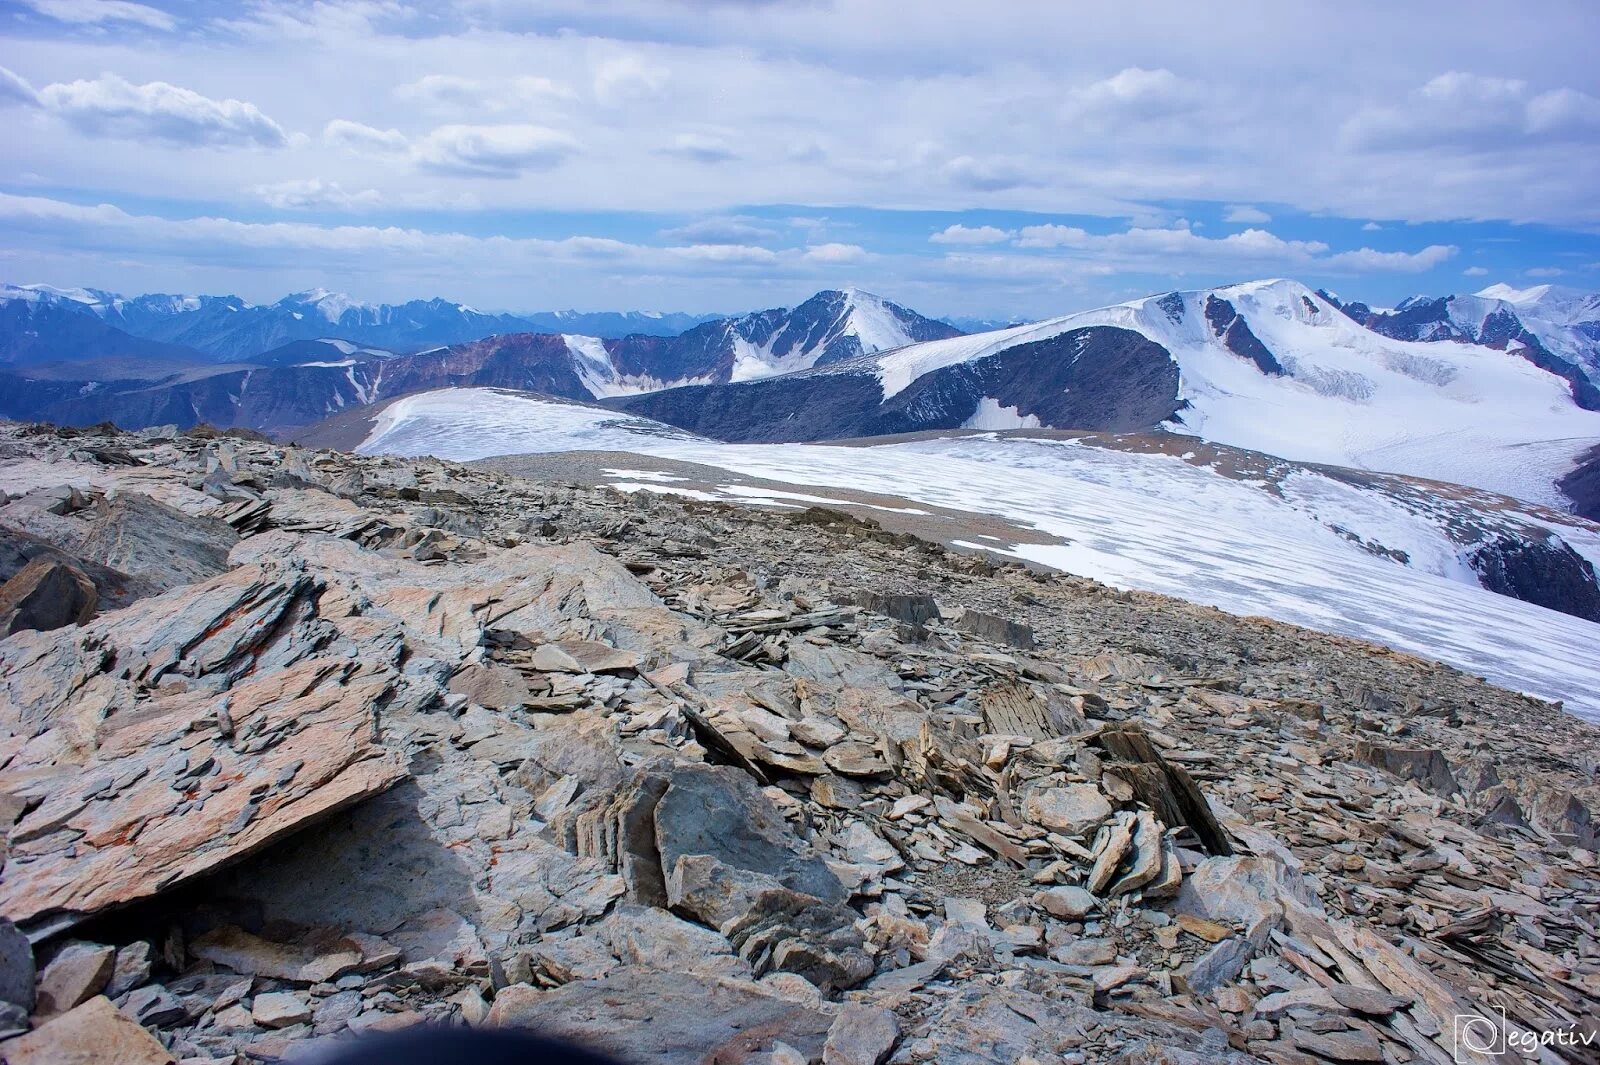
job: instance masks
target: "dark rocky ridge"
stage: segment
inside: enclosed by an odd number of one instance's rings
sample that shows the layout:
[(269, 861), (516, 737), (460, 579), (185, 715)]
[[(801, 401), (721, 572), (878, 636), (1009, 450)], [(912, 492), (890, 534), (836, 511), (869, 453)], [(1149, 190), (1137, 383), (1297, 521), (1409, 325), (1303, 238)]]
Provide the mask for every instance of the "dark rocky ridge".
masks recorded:
[(1573, 503), (1573, 510), (1580, 515), (1595, 521), (1600, 521), (1600, 444), (1596, 444), (1580, 461), (1574, 468), (1558, 482), (1557, 486)]
[(813, 441), (959, 428), (977, 412), (980, 400), (989, 398), (1052, 427), (1129, 432), (1153, 428), (1179, 411), (1178, 368), (1165, 349), (1132, 330), (1098, 326), (1071, 331), (1040, 341), (1018, 345), (981, 360), (940, 368), (917, 378), (910, 386), (886, 400), (871, 357), (808, 372), (748, 383), (686, 387), (608, 401), (608, 405), (719, 439), (735, 442)]
[(1237, 311), (1231, 302), (1209, 294), (1203, 312), (1214, 333), (1233, 354), (1251, 361), (1265, 374), (1281, 376), (1286, 372), (1275, 356), (1252, 332), (1247, 321)]
[(1537, 540), (1525, 535), (1517, 537), (1500, 536), (1476, 550), (1469, 561), (1484, 587), (1494, 592), (1600, 623), (1600, 589), (1597, 585), (1594, 567), (1568, 545), (1554, 538)]

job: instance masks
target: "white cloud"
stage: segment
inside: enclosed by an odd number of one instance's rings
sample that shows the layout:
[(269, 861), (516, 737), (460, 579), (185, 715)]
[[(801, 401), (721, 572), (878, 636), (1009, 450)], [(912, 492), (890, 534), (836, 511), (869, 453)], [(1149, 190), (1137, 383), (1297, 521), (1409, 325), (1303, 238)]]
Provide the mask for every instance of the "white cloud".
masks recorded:
[(1018, 246), (1030, 248), (1069, 247), (1082, 246), (1091, 240), (1090, 234), (1082, 228), (1055, 224), (1046, 224), (1024, 227), (1019, 231)]
[(697, 244), (666, 249), (665, 253), (677, 258), (689, 261), (723, 264), (747, 264), (766, 265), (776, 263), (779, 259), (778, 253), (766, 248), (747, 245), (725, 244)]
[(658, 95), (663, 90), (670, 78), (669, 71), (664, 67), (648, 63), (637, 55), (622, 55), (604, 61), (596, 67), (593, 77), (593, 89), (595, 96), (602, 104), (617, 105)]
[[(1330, 269), (1340, 272), (1420, 272), (1434, 267), (1457, 253), (1454, 246), (1433, 245), (1416, 252), (1380, 252), (1369, 248), (1333, 253), (1324, 241), (1285, 240), (1268, 231), (1253, 227), (1221, 238), (1206, 238), (1187, 228), (1132, 227), (1119, 233), (1093, 234), (1077, 227), (1052, 224), (1026, 227), (1019, 231), (1016, 246), (1028, 249), (1055, 249), (1071, 253), (1072, 258), (1090, 257), (1102, 264), (1133, 271), (1171, 273), (1241, 264), (1244, 268), (1265, 270)], [(1039, 262), (1060, 262), (1056, 257), (1039, 256)]]
[(578, 150), (578, 143), (564, 132), (533, 125), (447, 125), (433, 130), (415, 146), (413, 154), (419, 165), (438, 172), (510, 179), (528, 170), (542, 170), (554, 167)]
[(153, 7), (128, 0), (23, 0), (27, 5), (42, 14), (61, 22), (76, 24), (96, 24), (108, 22), (125, 22), (138, 24), (157, 30), (172, 30), (177, 24), (171, 15)]
[(96, 79), (47, 85), (37, 93), (40, 105), (86, 135), (156, 141), (179, 147), (281, 147), (288, 140), (282, 128), (251, 103), (233, 99), (212, 99), (191, 90), (160, 81), (137, 85), (109, 72)]
[(1399, 252), (1384, 252), (1366, 248), (1338, 253), (1325, 260), (1326, 265), (1339, 269), (1346, 269), (1362, 272), (1368, 271), (1391, 272), (1423, 272), (1439, 265), (1455, 255), (1459, 249), (1451, 245), (1430, 245), (1415, 253)]
[(1195, 99), (1195, 88), (1166, 68), (1148, 69), (1129, 67), (1108, 78), (1068, 92), (1063, 114), (1066, 119), (1114, 119), (1135, 120), (1162, 117), (1190, 109)]
[(1479, 277), (1489, 275), (1489, 270), (1481, 266), (1472, 266), (1463, 270), (1463, 276), (1472, 277)]
[(257, 186), (254, 191), (269, 206), (285, 210), (328, 208), (348, 209), (373, 207), (382, 203), (382, 195), (375, 190), (367, 189), (350, 193), (336, 183), (313, 178), (286, 181), (268, 185)]
[(443, 74), (431, 74), (395, 88), (394, 94), (397, 98), (437, 112), (505, 112), (522, 110), (576, 97), (571, 88), (545, 77), (523, 75), (515, 78), (490, 80)]
[(1270, 215), (1256, 207), (1249, 205), (1229, 205), (1225, 210), (1223, 221), (1229, 223), (1265, 224), (1272, 220)]
[(762, 227), (742, 218), (711, 218), (660, 231), (660, 235), (669, 239), (696, 244), (754, 244), (777, 239), (779, 235), (776, 231)]
[(962, 155), (944, 163), (943, 172), (951, 184), (960, 188), (984, 192), (990, 192), (1011, 189), (1029, 183), (1027, 173), (1020, 165), (1002, 158), (980, 158), (969, 155)]
[(1341, 130), (1344, 141), (1361, 150), (1414, 149), (1451, 144), (1481, 152), (1503, 152), (1516, 142), (1532, 143), (1586, 137), (1600, 132), (1600, 98), (1566, 87), (1536, 93), (1525, 80), (1451, 71), (1432, 78), (1398, 105), (1371, 105), (1359, 111), (1345, 122)]
[(358, 122), (342, 119), (334, 119), (325, 126), (322, 136), (325, 143), (345, 150), (362, 154), (390, 154), (408, 151), (410, 147), (409, 139), (397, 129), (380, 129)]
[(1373, 232), (1382, 231), (1384, 227), (1381, 225), (1373, 221), (1368, 221), (1361, 227), (1362, 231), (1369, 232)]
[(970, 227), (957, 223), (931, 235), (929, 239), (932, 243), (955, 245), (983, 245), (1001, 243), (1012, 238), (1013, 232), (988, 225)]
[(812, 262), (832, 264), (844, 264), (861, 262), (871, 257), (866, 249), (858, 245), (833, 242), (808, 247), (804, 253), (804, 259)]
[(1539, 267), (1535, 268), (1531, 268), (1525, 271), (1526, 275), (1530, 277), (1545, 279), (1564, 276), (1565, 272), (1563, 269), (1552, 267)]

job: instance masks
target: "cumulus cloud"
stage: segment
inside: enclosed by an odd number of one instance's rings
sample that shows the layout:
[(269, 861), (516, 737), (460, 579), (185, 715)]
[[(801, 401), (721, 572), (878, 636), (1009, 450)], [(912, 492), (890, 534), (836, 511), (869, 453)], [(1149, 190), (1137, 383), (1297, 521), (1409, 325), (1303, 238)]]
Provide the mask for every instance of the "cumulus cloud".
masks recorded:
[(1082, 228), (1055, 224), (1044, 224), (1024, 227), (1019, 232), (1018, 244), (1023, 247), (1034, 248), (1067, 247), (1082, 246), (1090, 240), (1090, 234)]
[(1369, 232), (1373, 232), (1382, 231), (1384, 227), (1376, 222), (1368, 221), (1361, 227), (1362, 231)]
[(1455, 255), (1459, 249), (1452, 245), (1430, 245), (1414, 253), (1394, 251), (1384, 252), (1365, 247), (1357, 250), (1341, 252), (1324, 261), (1326, 265), (1338, 269), (1347, 269), (1357, 271), (1373, 271), (1418, 273), (1433, 269)]
[(757, 246), (730, 244), (696, 244), (664, 250), (675, 257), (690, 261), (723, 264), (750, 264), (765, 265), (775, 263), (779, 260), (779, 254), (773, 250)]
[(409, 151), (410, 146), (409, 139), (397, 129), (379, 129), (369, 125), (345, 119), (335, 119), (327, 123), (323, 131), (323, 141), (329, 145), (360, 154), (389, 154)]
[(1129, 67), (1110, 77), (1070, 91), (1063, 108), (1063, 117), (1069, 120), (1087, 120), (1108, 119), (1135, 120), (1163, 117), (1188, 110), (1195, 103), (1196, 89), (1168, 69), (1148, 69)]
[(527, 171), (553, 168), (578, 150), (578, 143), (564, 132), (533, 125), (447, 125), (435, 129), (414, 146), (413, 155), (419, 165), (438, 172), (484, 177), (511, 178)]
[(1485, 267), (1479, 266), (1472, 266), (1463, 270), (1463, 276), (1472, 277), (1479, 277), (1488, 275), (1489, 271)]
[(1011, 231), (988, 225), (970, 227), (957, 223), (933, 234), (929, 238), (930, 242), (951, 245), (985, 245), (1005, 242), (1014, 235)]
[(832, 264), (843, 264), (861, 262), (870, 257), (866, 249), (859, 245), (831, 242), (809, 247), (804, 253), (804, 258), (812, 262)]
[(367, 189), (353, 192), (345, 190), (339, 183), (310, 178), (257, 186), (254, 193), (270, 206), (284, 210), (329, 208), (346, 209), (375, 207), (383, 201), (377, 190)]
[(361, 122), (353, 122), (346, 118), (336, 118), (322, 128), (322, 139), (325, 144), (362, 155), (386, 155), (410, 150), (412, 141), (397, 129), (379, 129)]
[(37, 93), (40, 105), (86, 135), (157, 141), (179, 147), (281, 147), (288, 139), (282, 128), (251, 103), (233, 99), (212, 99), (191, 90), (160, 81), (137, 85), (109, 72), (96, 79), (47, 85)]
[(757, 244), (776, 239), (779, 235), (776, 231), (762, 227), (742, 218), (709, 218), (678, 227), (662, 230), (660, 235), (668, 239), (694, 244)]
[(132, 23), (163, 31), (174, 29), (176, 23), (171, 15), (154, 7), (125, 0), (24, 0), (27, 6), (42, 14), (61, 22), (84, 25), (111, 22)]
[(513, 111), (548, 102), (571, 99), (575, 96), (571, 88), (546, 77), (524, 76), (503, 80), (489, 80), (445, 74), (431, 74), (397, 87), (393, 93), (398, 99), (419, 105), (431, 111)]
[(1340, 131), (1345, 142), (1356, 148), (1374, 150), (1452, 145), (1496, 153), (1505, 151), (1513, 143), (1585, 138), (1600, 134), (1600, 99), (1569, 87), (1536, 92), (1523, 80), (1452, 71), (1432, 78), (1398, 105), (1368, 106), (1349, 118)]
[[(1416, 252), (1382, 252), (1368, 248), (1334, 253), (1326, 242), (1311, 240), (1286, 240), (1266, 230), (1253, 227), (1221, 238), (1206, 238), (1186, 227), (1131, 227), (1121, 232), (1094, 234), (1080, 227), (1048, 224), (1022, 227), (1014, 243), (1021, 249), (1052, 249), (1077, 258), (1092, 257), (1100, 263), (1122, 269), (1168, 273), (1238, 264), (1260, 270), (1329, 269), (1339, 272), (1421, 272), (1439, 265), (1458, 251), (1455, 246), (1433, 245)], [(1060, 261), (1052, 256), (1038, 256), (1038, 262)]]
[(1225, 210), (1223, 220), (1228, 223), (1264, 224), (1272, 220), (1270, 215), (1256, 207), (1249, 205), (1229, 205)]

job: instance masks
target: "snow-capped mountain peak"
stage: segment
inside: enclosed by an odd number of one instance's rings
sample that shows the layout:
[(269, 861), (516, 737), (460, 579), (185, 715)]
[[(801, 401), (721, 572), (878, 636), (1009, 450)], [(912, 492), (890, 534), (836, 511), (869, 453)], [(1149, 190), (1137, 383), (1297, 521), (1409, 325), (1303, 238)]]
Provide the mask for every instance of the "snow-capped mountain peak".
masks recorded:
[(343, 293), (334, 292), (320, 287), (289, 295), (278, 301), (277, 306), (289, 309), (313, 309), (329, 323), (336, 324), (351, 310), (366, 311), (371, 310), (372, 306)]

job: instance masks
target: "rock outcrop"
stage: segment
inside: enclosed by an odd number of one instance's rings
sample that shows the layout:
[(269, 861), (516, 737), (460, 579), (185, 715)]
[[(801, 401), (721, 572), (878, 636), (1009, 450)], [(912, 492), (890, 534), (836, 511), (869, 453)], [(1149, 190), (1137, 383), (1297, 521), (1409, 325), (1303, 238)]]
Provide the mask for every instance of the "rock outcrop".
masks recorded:
[[(1600, 989), (1595, 825), (1600, 732), (1549, 707), (1442, 666), (1366, 644), (953, 553), (843, 515), (767, 513), (532, 481), (433, 461), (359, 458), (210, 435), (70, 434), (0, 427), (0, 486), (30, 503), (16, 514), (58, 565), (118, 565), (150, 577), (139, 598), (0, 640), (0, 1055), (9, 1060), (262, 1061), (422, 1023), (529, 1027), (635, 1061), (792, 1063), (1492, 1061), (1460, 1040), (1459, 1017), (1560, 1039), (1563, 1060), (1581, 1061)], [(193, 564), (159, 569), (162, 543)]]

